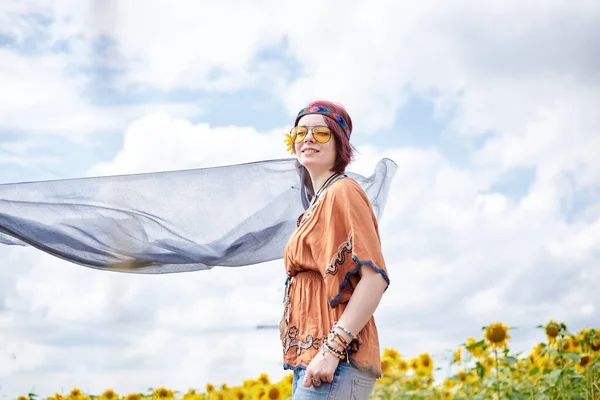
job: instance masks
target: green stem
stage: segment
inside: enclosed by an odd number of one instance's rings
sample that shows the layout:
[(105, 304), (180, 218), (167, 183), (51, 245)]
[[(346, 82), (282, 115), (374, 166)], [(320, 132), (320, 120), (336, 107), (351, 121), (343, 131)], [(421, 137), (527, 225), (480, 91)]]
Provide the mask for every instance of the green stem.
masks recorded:
[(594, 386), (593, 377), (591, 373), (591, 368), (587, 368), (586, 374), (587, 372), (588, 379), (590, 383), (591, 399), (594, 400), (595, 398), (595, 393)]
[(500, 384), (499, 377), (498, 358), (497, 349), (494, 349), (495, 356), (496, 370), (496, 388), (498, 399), (500, 399)]

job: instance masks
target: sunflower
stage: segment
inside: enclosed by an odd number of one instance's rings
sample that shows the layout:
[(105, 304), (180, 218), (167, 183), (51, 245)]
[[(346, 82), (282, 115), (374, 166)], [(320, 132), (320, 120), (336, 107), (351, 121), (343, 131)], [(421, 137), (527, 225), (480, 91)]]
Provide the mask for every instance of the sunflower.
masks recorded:
[(295, 154), (293, 150), (293, 143), (291, 135), (288, 133), (284, 133), (284, 142), (286, 145), (286, 151), (293, 155)]
[(580, 360), (576, 365), (576, 369), (581, 373), (583, 373), (587, 367), (591, 364), (592, 359), (590, 355), (586, 353), (580, 355)]
[(433, 370), (433, 361), (431, 357), (428, 353), (423, 353), (419, 355), (419, 363), (421, 367), (420, 369), (427, 375), (431, 374)]
[(492, 356), (489, 356), (485, 358), (481, 364), (487, 369), (487, 368), (491, 369), (496, 367), (496, 358)]
[(231, 394), (234, 396), (232, 397), (238, 400), (244, 400), (248, 399), (248, 397), (245, 391), (240, 387), (235, 387), (237, 388), (233, 389)]
[(104, 391), (101, 396), (101, 399), (106, 400), (117, 400), (119, 397), (113, 389), (108, 389)]
[(600, 353), (600, 329), (587, 329), (585, 333), (582, 333), (582, 337), (583, 336), (588, 339), (587, 340), (589, 344), (591, 351), (597, 354)]
[(459, 382), (463, 385), (467, 385), (474, 382), (478, 380), (478, 376), (476, 374), (475, 370), (470, 370), (466, 371), (462, 369), (457, 372), (456, 377), (458, 378), (458, 382)]
[(559, 335), (561, 327), (558, 323), (552, 320), (551, 319), (545, 327), (545, 332), (549, 343), (554, 343), (556, 337)]
[(389, 357), (392, 361), (396, 361), (399, 360), (400, 356), (400, 354), (398, 351), (398, 350), (391, 348), (385, 348), (383, 353), (383, 357)]
[(454, 356), (453, 363), (460, 363), (462, 358), (462, 347), (457, 347), (457, 348), (454, 353)]
[(551, 364), (554, 370), (555, 369), (560, 369), (564, 368), (567, 364), (568, 363), (568, 359), (564, 357), (557, 355), (553, 355), (551, 358)]
[(386, 356), (381, 359), (381, 366), (382, 372), (385, 376), (386, 375), (390, 373), (393, 362), (389, 357)]
[(445, 400), (450, 400), (454, 397), (452, 393), (449, 391), (444, 391), (442, 394), (442, 399)]
[(409, 361), (409, 365), (412, 370), (416, 373), (419, 369), (420, 365), (419, 360), (418, 358), (413, 358)]
[(248, 379), (243, 381), (243, 387), (247, 389), (249, 389), (259, 384), (256, 380), (252, 379)]
[(534, 368), (541, 370), (548, 368), (550, 365), (550, 361), (549, 353), (545, 352), (543, 354), (539, 355), (535, 358), (535, 363)]
[(509, 328), (500, 322), (496, 322), (485, 328), (485, 338), (489, 344), (491, 348), (496, 349), (507, 348), (507, 341), (511, 338), (508, 332)]
[(581, 350), (581, 342), (585, 341), (582, 335), (578, 335), (576, 336), (570, 336), (571, 345), (572, 349), (571, 351), (574, 352), (580, 352)]
[(572, 337), (565, 337), (561, 339), (560, 338), (559, 345), (560, 347), (563, 352), (568, 353), (572, 351), (573, 351), (573, 346)]
[(264, 397), (267, 399), (272, 400), (279, 400), (283, 398), (281, 391), (278, 386), (273, 385), (271, 386), (270, 386), (266, 393)]
[(405, 374), (407, 373), (409, 369), (409, 365), (406, 359), (401, 358), (398, 362), (398, 369), (400, 373)]
[(473, 337), (468, 337), (465, 343), (465, 346), (469, 353), (475, 357), (479, 358), (484, 357), (485, 343), (476, 341)]
[(535, 353), (531, 352), (527, 357), (527, 359), (529, 363), (529, 365), (535, 365), (538, 357)]
[(191, 388), (190, 388), (182, 398), (182, 400), (199, 400), (197, 399), (201, 397), (200, 396), (196, 391), (195, 389)]
[(261, 399), (267, 394), (265, 388), (261, 387), (256, 387), (251, 390), (251, 398)]
[(155, 389), (152, 397), (156, 399), (169, 399), (173, 398), (174, 394), (174, 392), (166, 388), (162, 387)]
[(449, 390), (458, 385), (458, 383), (454, 378), (446, 377), (445, 377), (440, 385), (437, 386), (438, 390), (442, 391)]

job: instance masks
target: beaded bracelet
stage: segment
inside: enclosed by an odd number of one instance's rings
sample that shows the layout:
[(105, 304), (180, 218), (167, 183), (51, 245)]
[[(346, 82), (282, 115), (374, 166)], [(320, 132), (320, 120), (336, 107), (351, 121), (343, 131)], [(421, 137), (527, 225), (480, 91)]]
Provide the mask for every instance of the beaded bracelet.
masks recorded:
[(339, 359), (343, 361), (346, 360), (347, 363), (349, 363), (349, 358), (347, 352), (342, 353), (334, 349), (326, 342), (322, 345), (327, 351)]
[(346, 329), (340, 325), (339, 324), (335, 324), (332, 330), (336, 328), (338, 328), (343, 331), (343, 332), (347, 334), (354, 340), (358, 340), (358, 338), (357, 336), (352, 334), (352, 332)]
[(344, 358), (344, 354), (334, 349), (329, 345), (326, 343), (324, 343), (322, 347), (323, 348), (328, 352), (340, 359)]
[(331, 341), (335, 342), (338, 344), (347, 351), (351, 349), (351, 346), (340, 334), (333, 330), (331, 330), (328, 336), (328, 340)]

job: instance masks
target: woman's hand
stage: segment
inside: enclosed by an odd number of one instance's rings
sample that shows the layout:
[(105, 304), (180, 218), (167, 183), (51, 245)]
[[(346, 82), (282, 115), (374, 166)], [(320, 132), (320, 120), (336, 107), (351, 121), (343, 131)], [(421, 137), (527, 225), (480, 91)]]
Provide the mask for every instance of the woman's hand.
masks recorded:
[(333, 377), (340, 361), (338, 358), (323, 348), (321, 349), (308, 365), (306, 369), (304, 380), (304, 386), (309, 387), (313, 385), (317, 387), (322, 383), (329, 383), (333, 381)]

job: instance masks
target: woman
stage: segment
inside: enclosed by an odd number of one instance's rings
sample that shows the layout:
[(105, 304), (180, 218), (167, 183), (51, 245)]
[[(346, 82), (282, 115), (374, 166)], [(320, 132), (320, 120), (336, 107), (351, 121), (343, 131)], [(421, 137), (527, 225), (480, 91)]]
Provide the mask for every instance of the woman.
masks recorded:
[(300, 111), (290, 134), (296, 159), (308, 172), (314, 195), (306, 212), (298, 218), (297, 227), (285, 248), (284, 261), (287, 275), (281, 333), (284, 357), (284, 368), (293, 370), (293, 399), (368, 399), (381, 372), (379, 338), (373, 314), (389, 284), (389, 280), (381, 248), (377, 221), (365, 192), (355, 180), (343, 174), (353, 155), (350, 140), (352, 121), (343, 106), (325, 101), (315, 101)]

